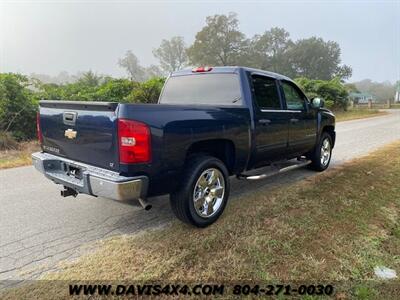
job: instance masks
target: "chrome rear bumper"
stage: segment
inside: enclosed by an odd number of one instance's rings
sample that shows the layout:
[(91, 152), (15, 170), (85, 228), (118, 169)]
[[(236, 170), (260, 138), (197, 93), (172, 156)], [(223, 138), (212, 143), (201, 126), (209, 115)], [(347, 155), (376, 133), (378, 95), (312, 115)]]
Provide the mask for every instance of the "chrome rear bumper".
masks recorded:
[[(33, 164), (38, 171), (42, 173), (48, 178), (57, 184), (61, 184), (74, 190), (79, 193), (81, 193), (113, 199), (122, 201), (126, 200), (143, 199), (146, 197), (148, 186), (148, 177), (144, 176), (132, 177), (127, 177), (121, 176), (117, 173), (112, 171), (85, 164), (43, 152), (37, 152), (32, 154)], [(71, 175), (71, 170), (76, 173)]]

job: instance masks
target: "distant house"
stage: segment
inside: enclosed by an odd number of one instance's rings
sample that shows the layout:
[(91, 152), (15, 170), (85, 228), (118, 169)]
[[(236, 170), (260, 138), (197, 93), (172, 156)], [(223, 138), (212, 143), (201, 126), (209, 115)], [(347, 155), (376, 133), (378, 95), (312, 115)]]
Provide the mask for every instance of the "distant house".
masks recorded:
[(349, 94), (349, 98), (355, 103), (353, 104), (366, 104), (371, 100), (373, 104), (374, 103), (376, 102), (376, 98), (371, 94), (366, 92), (353, 92)]
[(400, 103), (400, 84), (399, 84), (396, 90), (395, 96), (394, 99), (394, 103)]

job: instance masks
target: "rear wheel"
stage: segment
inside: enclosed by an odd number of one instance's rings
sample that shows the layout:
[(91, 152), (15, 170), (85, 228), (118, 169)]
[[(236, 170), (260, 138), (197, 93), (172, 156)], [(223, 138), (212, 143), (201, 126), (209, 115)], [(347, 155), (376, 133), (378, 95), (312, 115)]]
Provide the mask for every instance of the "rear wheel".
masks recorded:
[(170, 201), (173, 212), (180, 220), (198, 227), (205, 227), (216, 221), (222, 213), (226, 205), (229, 194), (230, 185), (228, 172), (225, 166), (219, 159), (209, 156), (202, 155), (191, 160), (185, 169), (183, 177), (183, 182), (178, 190), (170, 195)]
[(326, 132), (323, 132), (321, 136), (320, 140), (318, 144), (311, 155), (310, 157), (311, 161), (312, 159), (311, 168), (317, 171), (323, 171), (328, 168), (328, 167), (330, 163), (332, 152), (332, 139), (330, 135)]

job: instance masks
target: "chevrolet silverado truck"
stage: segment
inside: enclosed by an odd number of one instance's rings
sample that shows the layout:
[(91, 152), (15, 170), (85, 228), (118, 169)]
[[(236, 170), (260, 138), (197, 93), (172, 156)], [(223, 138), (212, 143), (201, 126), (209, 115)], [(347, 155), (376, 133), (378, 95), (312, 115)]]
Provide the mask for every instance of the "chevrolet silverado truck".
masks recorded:
[[(37, 122), (38, 135), (42, 151), (32, 154), (34, 167), (52, 181), (63, 186), (61, 196), (75, 196), (80, 193), (120, 200), (138, 200), (146, 209), (151, 207), (145, 198), (170, 193), (170, 204), (175, 215), (182, 221), (200, 227), (208, 226), (217, 220), (226, 206), (230, 190), (230, 176), (251, 180), (258, 179), (306, 165), (317, 171), (323, 171), (328, 167), (335, 142), (335, 116), (323, 106), (323, 101), (318, 98), (309, 100), (297, 85), (287, 77), (274, 73), (243, 67), (201, 67), (191, 70), (183, 70), (171, 74), (166, 81), (157, 104), (132, 104), (109, 102), (41, 101)], [(257, 174), (257, 168), (273, 165), (272, 173)], [(280, 163), (286, 166), (279, 168)]]

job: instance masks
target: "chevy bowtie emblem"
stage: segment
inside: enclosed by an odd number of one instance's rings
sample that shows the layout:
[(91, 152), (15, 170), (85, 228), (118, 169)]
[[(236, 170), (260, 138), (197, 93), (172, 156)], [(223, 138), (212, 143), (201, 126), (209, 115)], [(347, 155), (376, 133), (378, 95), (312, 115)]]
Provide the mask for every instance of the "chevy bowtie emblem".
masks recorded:
[(66, 137), (70, 139), (72, 139), (76, 138), (77, 134), (77, 131), (75, 131), (72, 129), (68, 129), (66, 130), (65, 131), (65, 135), (64, 133), (65, 137)]

